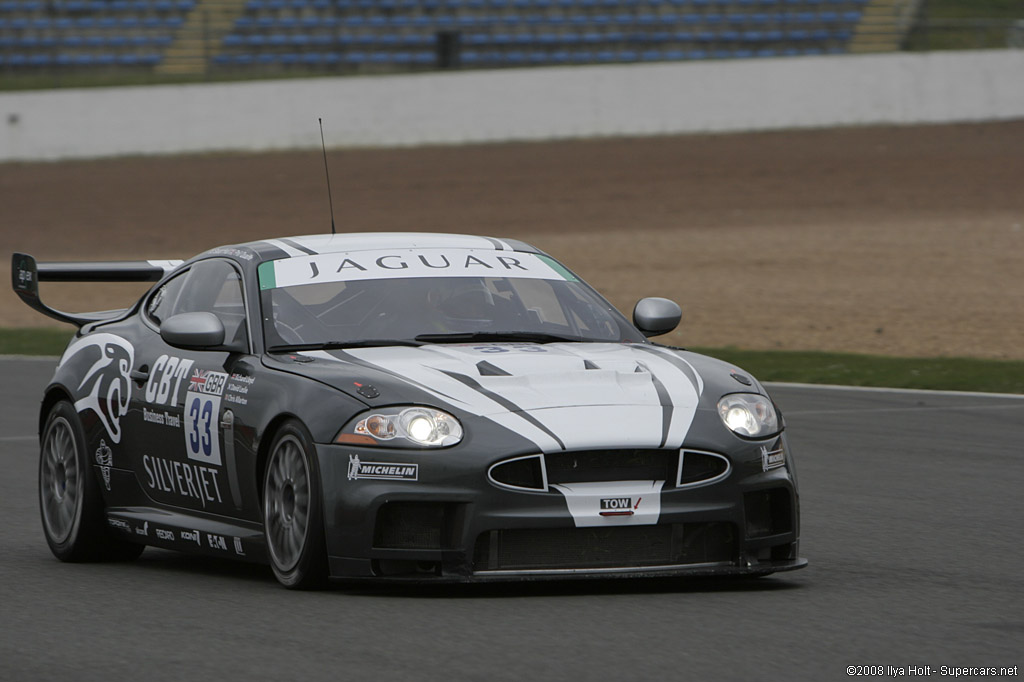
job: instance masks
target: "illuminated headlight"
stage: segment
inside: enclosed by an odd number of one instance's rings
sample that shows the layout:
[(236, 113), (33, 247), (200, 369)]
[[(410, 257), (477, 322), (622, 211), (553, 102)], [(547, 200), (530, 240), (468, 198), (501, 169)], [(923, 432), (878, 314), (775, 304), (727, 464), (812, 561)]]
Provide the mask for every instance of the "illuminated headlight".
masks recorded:
[(723, 396), (718, 403), (718, 412), (724, 424), (735, 433), (741, 436), (751, 438), (764, 438), (774, 435), (780, 430), (778, 416), (771, 401), (763, 395), (739, 393)]
[(439, 410), (423, 407), (398, 407), (379, 410), (367, 415), (362, 415), (341, 430), (334, 441), (340, 443), (353, 443), (393, 447), (445, 447), (457, 444), (463, 438), (463, 430), (459, 422), (454, 416)]

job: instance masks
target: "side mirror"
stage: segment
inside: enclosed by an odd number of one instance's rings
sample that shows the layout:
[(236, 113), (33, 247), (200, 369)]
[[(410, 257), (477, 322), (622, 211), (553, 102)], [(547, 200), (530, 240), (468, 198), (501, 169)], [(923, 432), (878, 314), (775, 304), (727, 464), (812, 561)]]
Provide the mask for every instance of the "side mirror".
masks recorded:
[(633, 324), (647, 337), (656, 336), (670, 332), (679, 325), (682, 313), (679, 305), (668, 299), (656, 297), (649, 297), (640, 300), (636, 305), (633, 312)]
[(162, 322), (160, 329), (161, 338), (169, 345), (185, 349), (204, 349), (223, 346), (225, 336), (225, 329), (221, 320), (213, 314), (208, 312), (192, 312), (175, 315)]

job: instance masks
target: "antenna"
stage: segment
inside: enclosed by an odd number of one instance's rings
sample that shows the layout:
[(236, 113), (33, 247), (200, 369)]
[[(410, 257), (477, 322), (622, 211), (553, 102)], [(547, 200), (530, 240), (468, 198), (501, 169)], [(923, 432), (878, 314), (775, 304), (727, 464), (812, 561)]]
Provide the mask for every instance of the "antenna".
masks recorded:
[(322, 118), (318, 118), (320, 129), (324, 162), (327, 185), (331, 219), (331, 233), (332, 235), (336, 234), (333, 204), (330, 182), (328, 165), (326, 153), (326, 148), (324, 140)]

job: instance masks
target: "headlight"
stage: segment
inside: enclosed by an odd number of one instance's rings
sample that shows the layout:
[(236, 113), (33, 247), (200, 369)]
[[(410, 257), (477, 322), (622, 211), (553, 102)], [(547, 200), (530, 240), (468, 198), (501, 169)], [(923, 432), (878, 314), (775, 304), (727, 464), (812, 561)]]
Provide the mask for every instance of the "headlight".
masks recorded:
[(334, 439), (338, 443), (354, 443), (390, 447), (424, 447), (431, 448), (452, 446), (461, 441), (463, 434), (462, 426), (455, 417), (443, 411), (424, 407), (395, 407), (376, 410), (368, 414), (364, 413), (345, 426)]
[(739, 393), (723, 396), (718, 403), (718, 412), (724, 424), (735, 433), (741, 436), (751, 438), (764, 438), (774, 435), (780, 431), (778, 416), (771, 401), (763, 395)]

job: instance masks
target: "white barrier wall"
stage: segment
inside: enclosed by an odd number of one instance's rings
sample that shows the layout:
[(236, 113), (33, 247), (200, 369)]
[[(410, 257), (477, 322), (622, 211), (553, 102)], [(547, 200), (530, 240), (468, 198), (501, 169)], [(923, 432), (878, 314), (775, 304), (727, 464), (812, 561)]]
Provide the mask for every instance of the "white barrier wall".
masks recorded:
[(317, 117), (323, 117), (328, 146), (384, 146), (839, 126), (992, 120), (1024, 117), (1024, 50), (816, 57), (441, 73), (376, 77), (329, 78), (190, 85), (59, 90), (0, 94), (0, 161), (53, 159), (228, 150), (294, 149), (320, 146)]

